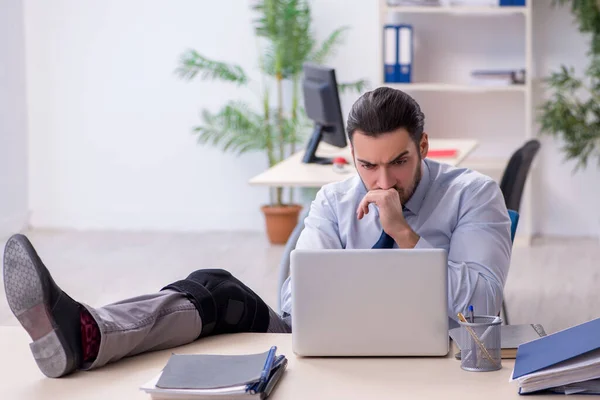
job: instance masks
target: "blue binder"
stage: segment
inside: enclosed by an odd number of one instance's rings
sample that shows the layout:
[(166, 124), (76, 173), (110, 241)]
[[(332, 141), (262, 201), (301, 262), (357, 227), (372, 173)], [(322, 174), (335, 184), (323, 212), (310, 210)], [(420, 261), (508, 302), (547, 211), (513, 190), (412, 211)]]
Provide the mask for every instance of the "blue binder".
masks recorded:
[(525, 6), (526, 4), (526, 0), (499, 0), (499, 6)]
[(396, 82), (396, 68), (397, 58), (398, 36), (397, 26), (393, 25), (385, 25), (383, 32), (383, 48), (384, 74), (384, 82), (389, 83)]
[(383, 35), (384, 82), (388, 83), (410, 83), (412, 79), (413, 45), (413, 30), (411, 25), (400, 24), (398, 25), (385, 25)]
[(600, 318), (599, 318), (547, 336), (519, 346), (517, 352), (513, 374), (513, 379), (515, 379), (554, 365), (600, 348)]

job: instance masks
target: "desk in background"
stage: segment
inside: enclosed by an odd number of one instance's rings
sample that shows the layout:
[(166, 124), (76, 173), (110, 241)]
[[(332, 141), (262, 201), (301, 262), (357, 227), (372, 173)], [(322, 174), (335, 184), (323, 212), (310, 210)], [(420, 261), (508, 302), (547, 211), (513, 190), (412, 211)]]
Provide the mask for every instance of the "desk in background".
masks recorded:
[[(288, 369), (270, 398), (274, 400), (315, 399), (445, 399), (468, 400), (523, 399), (517, 392), (517, 384), (508, 382), (515, 360), (502, 360), (503, 369), (492, 372), (465, 372), (460, 367), (460, 362), (452, 357), (453, 351), (446, 358), (296, 358), (292, 351), (291, 334), (277, 334), (247, 333), (207, 337), (182, 347), (130, 357), (93, 371), (75, 373), (65, 378), (51, 379), (42, 375), (34, 361), (29, 349), (29, 337), (21, 327), (0, 327), (0, 352), (2, 359), (0, 366), (0, 388), (3, 399), (23, 399), (34, 400), (57, 399), (101, 400), (112, 399), (151, 399), (139, 387), (157, 375), (166, 364), (172, 352), (183, 354), (189, 353), (220, 354), (248, 354), (266, 351), (272, 345), (278, 346), (278, 353), (287, 355), (289, 362)], [(547, 398), (556, 400), (557, 395), (536, 395), (535, 399)]]
[[(351, 163), (345, 167), (346, 173), (335, 172), (332, 165), (306, 164), (302, 163), (302, 158), (305, 150), (300, 151), (253, 178), (248, 182), (253, 185), (292, 187), (320, 187), (329, 183), (340, 181), (357, 173), (353, 165), (349, 147), (341, 149), (321, 142), (317, 155), (323, 157), (343, 157)], [(465, 139), (430, 139), (429, 144), (430, 150), (457, 149), (456, 155), (452, 157), (430, 158), (437, 161), (457, 166), (477, 147), (477, 141)]]

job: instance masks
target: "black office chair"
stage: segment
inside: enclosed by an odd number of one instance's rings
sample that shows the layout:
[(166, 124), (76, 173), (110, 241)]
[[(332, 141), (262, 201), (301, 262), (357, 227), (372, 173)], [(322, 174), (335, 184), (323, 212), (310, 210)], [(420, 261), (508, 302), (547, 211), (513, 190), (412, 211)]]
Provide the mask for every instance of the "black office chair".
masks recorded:
[[(528, 141), (516, 151), (512, 155), (506, 167), (501, 180), (500, 187), (504, 197), (507, 209), (515, 211), (519, 213), (522, 196), (527, 178), (533, 161), (541, 146), (540, 142), (536, 138)], [(502, 308), (502, 312), (505, 324), (509, 325), (508, 316), (505, 301), (503, 301)]]
[(540, 142), (536, 138), (527, 142), (512, 155), (508, 163), (501, 180), (500, 187), (504, 197), (507, 209), (510, 209), (520, 213), (520, 208), (521, 200), (524, 188), (529, 171), (534, 158), (541, 146)]

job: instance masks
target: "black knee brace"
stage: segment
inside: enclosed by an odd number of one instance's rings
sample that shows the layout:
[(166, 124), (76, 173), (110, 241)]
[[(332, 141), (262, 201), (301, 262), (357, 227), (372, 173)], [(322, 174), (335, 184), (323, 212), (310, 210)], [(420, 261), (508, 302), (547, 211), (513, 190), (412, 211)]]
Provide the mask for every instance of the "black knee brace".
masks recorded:
[(196, 271), (190, 274), (186, 279), (175, 282), (160, 290), (169, 289), (184, 293), (196, 307), (202, 321), (201, 337), (223, 333), (250, 332), (266, 332), (269, 325), (269, 311), (268, 307), (261, 298), (227, 271), (219, 269), (207, 269)]

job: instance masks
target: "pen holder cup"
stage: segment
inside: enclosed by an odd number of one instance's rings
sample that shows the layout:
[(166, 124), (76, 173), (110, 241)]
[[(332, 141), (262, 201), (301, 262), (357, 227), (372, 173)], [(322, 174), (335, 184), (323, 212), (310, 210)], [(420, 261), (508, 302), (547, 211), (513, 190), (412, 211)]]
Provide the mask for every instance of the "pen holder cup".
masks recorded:
[(474, 322), (463, 322), (459, 321), (460, 327), (461, 367), (464, 370), (478, 372), (494, 371), (502, 368), (501, 361), (501, 326), (502, 320), (500, 317), (488, 316), (474, 316)]

